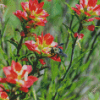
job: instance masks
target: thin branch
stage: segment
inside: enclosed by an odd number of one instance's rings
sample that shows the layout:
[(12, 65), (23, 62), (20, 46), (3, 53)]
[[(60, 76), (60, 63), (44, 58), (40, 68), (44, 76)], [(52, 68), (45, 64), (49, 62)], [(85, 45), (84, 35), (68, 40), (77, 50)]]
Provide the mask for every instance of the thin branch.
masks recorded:
[[(17, 52), (17, 56), (19, 56), (19, 52), (21, 48), (23, 39), (23, 37), (21, 37), (21, 39), (18, 45)], [(18, 61), (18, 59), (15, 60)]]
[[(67, 70), (66, 71), (62, 79), (61, 80), (61, 81), (64, 80), (64, 79), (66, 76), (71, 67), (74, 54), (75, 46), (77, 39), (77, 37), (74, 41), (73, 45), (72, 46), (72, 50), (70, 63)], [(78, 34), (82, 29), (83, 27), (81, 22), (78, 29)]]
[[(60, 83), (64, 80), (67, 75), (67, 74), (71, 67), (74, 54), (75, 46), (77, 39), (77, 37), (74, 41), (73, 45), (72, 46), (72, 50), (70, 63), (67, 70), (66, 71), (62, 79), (58, 80), (59, 84)], [(78, 29), (78, 34), (83, 28), (81, 21)], [(57, 90), (53, 98), (53, 100), (54, 100), (57, 94)], [(61, 84), (57, 87), (59, 88)], [(72, 31), (71, 28), (70, 30)], [(74, 33), (74, 32), (73, 31), (73, 33)]]
[(86, 63), (87, 63), (93, 51), (93, 48), (97, 38), (100, 34), (100, 31), (95, 37), (91, 46), (90, 51), (85, 62)]

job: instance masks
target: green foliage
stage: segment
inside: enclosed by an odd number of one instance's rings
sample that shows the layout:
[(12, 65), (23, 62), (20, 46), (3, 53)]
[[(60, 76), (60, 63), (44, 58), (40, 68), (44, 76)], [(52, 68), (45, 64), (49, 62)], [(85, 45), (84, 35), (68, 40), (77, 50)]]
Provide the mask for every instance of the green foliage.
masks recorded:
[[(23, 100), (80, 100), (85, 97), (86, 97), (90, 100), (99, 100), (100, 98), (99, 94), (100, 90), (96, 91), (95, 90), (95, 94), (90, 90), (97, 85), (95, 84), (100, 82), (100, 70), (99, 66), (100, 64), (99, 59), (100, 51), (99, 53), (100, 47), (100, 37), (98, 36), (95, 42), (90, 56), (87, 62), (86, 59), (87, 59), (89, 52), (90, 54), (92, 44), (98, 32), (99, 28), (98, 25), (96, 31), (95, 29), (95, 33), (93, 36), (93, 32), (88, 31), (85, 27), (80, 31), (85, 35), (82, 41), (79, 41), (80, 45), (81, 43), (81, 48), (79, 47), (77, 43), (76, 43), (75, 47), (74, 54), (72, 61), (71, 66), (67, 73), (66, 72), (66, 71), (69, 67), (69, 66), (71, 59), (72, 47), (75, 40), (74, 35), (75, 32), (77, 32), (79, 25), (80, 21), (78, 16), (72, 11), (71, 7), (76, 4), (79, 0), (69, 0), (69, 2), (66, 2), (66, 0), (52, 0), (53, 1), (49, 2), (46, 0), (41, 0), (45, 2), (44, 7), (46, 10), (50, 15), (48, 18), (48, 22), (44, 28), (41, 26), (31, 30), (31, 32), (35, 33), (39, 36), (43, 30), (45, 34), (50, 32), (55, 38), (55, 41), (59, 43), (64, 43), (63, 50), (64, 53), (68, 56), (67, 58), (63, 57), (61, 57), (61, 63), (59, 62), (54, 61), (49, 58), (46, 59), (46, 65), (44, 66), (39, 63), (41, 62), (38, 62), (38, 69), (42, 68), (46, 66), (49, 68), (45, 69), (44, 69), (39, 72), (44, 74), (43, 75), (39, 77), (38, 83), (34, 84), (34, 88), (32, 87), (29, 92)], [(7, 8), (6, 8), (3, 16), (4, 20), (4, 27), (1, 22), (0, 27), (1, 32), (0, 37), (0, 76), (4, 76), (2, 68), (5, 66), (7, 66), (11, 65), (11, 61), (16, 59), (24, 65), (24, 64), (33, 65), (33, 62), (37, 60), (36, 58), (36, 54), (35, 54), (27, 49), (25, 45), (22, 46), (22, 48), (19, 53), (21, 57), (18, 57), (16, 49), (18, 48), (18, 44), (21, 37), (20, 36), (20, 32), (15, 31), (17, 27), (21, 32), (22, 28), (19, 19), (14, 16), (13, 13), (14, 12), (19, 9), (22, 9), (20, 5), (21, 2), (24, 2), (28, 0), (4, 0), (3, 4), (7, 5)], [(23, 44), (26, 40), (34, 40), (34, 38), (32, 37), (28, 37), (23, 40)], [(29, 62), (23, 61), (24, 62), (20, 61), (24, 58), (28, 58)], [(62, 80), (61, 80), (65, 74), (66, 73), (66, 77)], [(84, 89), (87, 89), (86, 93), (84, 93)], [(96, 21), (92, 24), (96, 24), (97, 22)], [(97, 78), (96, 83), (94, 78)], [(36, 77), (37, 76), (39, 75), (35, 73)], [(98, 1), (99, 5), (100, 1)], [(72, 20), (72, 24), (71, 26), (71, 22)], [(86, 25), (88, 24), (84, 24), (84, 26)], [(7, 86), (6, 84), (5, 87)]]

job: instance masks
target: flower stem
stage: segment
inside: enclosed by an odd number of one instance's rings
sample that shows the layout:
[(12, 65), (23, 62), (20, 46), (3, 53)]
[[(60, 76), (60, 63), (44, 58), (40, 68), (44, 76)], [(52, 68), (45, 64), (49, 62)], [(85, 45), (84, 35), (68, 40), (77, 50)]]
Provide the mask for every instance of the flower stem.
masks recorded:
[[(67, 74), (71, 67), (74, 54), (75, 46), (77, 39), (78, 38), (76, 38), (73, 43), (72, 48), (71, 58), (70, 63), (67, 70), (66, 71), (62, 79), (58, 80), (59, 84), (60, 84), (57, 88), (57, 89), (61, 86), (61, 82), (64, 80), (67, 75)], [(81, 21), (78, 29), (78, 34), (83, 28)], [(54, 100), (57, 94), (57, 92), (56, 90), (54, 97), (53, 95), (53, 100)]]
[[(75, 46), (77, 39), (77, 37), (74, 41), (74, 42), (72, 46), (72, 50), (70, 63), (67, 70), (66, 71), (62, 79), (60, 80), (63, 80), (66, 76), (71, 67), (74, 54)], [(78, 29), (78, 34), (82, 29), (82, 24), (81, 22)]]
[(100, 31), (95, 37), (91, 46), (90, 51), (85, 62), (86, 63), (87, 63), (93, 51), (93, 49), (95, 42), (97, 38), (100, 34)]
[[(17, 56), (19, 56), (19, 52), (21, 48), (22, 44), (23, 38), (22, 36), (18, 45), (17, 52)], [(18, 58), (15, 60), (18, 61)]]
[[(65, 48), (66, 50), (69, 42), (69, 38), (70, 36), (68, 32), (67, 40), (65, 46), (66, 46)], [(69, 29), (71, 29), (74, 18), (74, 16), (72, 16), (72, 20), (71, 20)]]

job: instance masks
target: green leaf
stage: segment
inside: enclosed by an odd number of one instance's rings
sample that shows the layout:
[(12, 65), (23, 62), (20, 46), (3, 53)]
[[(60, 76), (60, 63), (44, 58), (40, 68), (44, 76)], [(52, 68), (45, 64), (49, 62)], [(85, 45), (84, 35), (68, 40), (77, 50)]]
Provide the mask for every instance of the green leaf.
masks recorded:
[[(9, 21), (9, 18), (6, 19), (4, 18), (6, 21), (4, 23), (4, 27), (2, 27), (2, 32), (1, 30), (2, 34), (1, 32), (2, 36), (3, 36), (4, 33), (7, 25)], [(7, 14), (7, 13), (9, 9), (7, 9), (5, 13)], [(5, 17), (4, 15), (3, 17)], [(6, 14), (6, 16), (7, 16), (7, 15)]]
[(34, 100), (37, 100), (35, 89), (33, 89), (32, 93), (33, 91), (33, 94)]
[(10, 39), (11, 40), (6, 40), (15, 46), (17, 50), (18, 45), (14, 40)]
[[(74, 35), (73, 37), (74, 31), (73, 30), (68, 27), (70, 26), (68, 26), (63, 23), (63, 24), (71, 35), (72, 39), (73, 41), (74, 39)], [(72, 35), (72, 33), (73, 33), (73, 34)]]
[(71, 7), (66, 1), (65, 3), (71, 11), (72, 11)]
[(95, 100), (99, 100), (99, 92), (96, 92), (95, 96)]
[(39, 96), (39, 100), (46, 100), (44, 98), (40, 97)]
[(87, 69), (91, 61), (88, 61), (88, 62), (80, 67), (82, 73), (85, 69)]
[(95, 98), (93, 94), (94, 93), (89, 93), (88, 97), (89, 95), (89, 100), (95, 100)]

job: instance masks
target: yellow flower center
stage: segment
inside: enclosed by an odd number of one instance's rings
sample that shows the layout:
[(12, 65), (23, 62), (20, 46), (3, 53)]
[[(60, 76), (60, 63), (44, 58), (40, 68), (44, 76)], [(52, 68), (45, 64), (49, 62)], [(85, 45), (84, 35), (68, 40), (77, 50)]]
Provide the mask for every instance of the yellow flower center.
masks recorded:
[(47, 45), (46, 42), (46, 40), (45, 42), (44, 40), (42, 44), (39, 44), (39, 39), (37, 38), (36, 46), (37, 44), (38, 46), (38, 48), (41, 52), (42, 50), (45, 51), (50, 51), (48, 50), (51, 46), (52, 45)]

